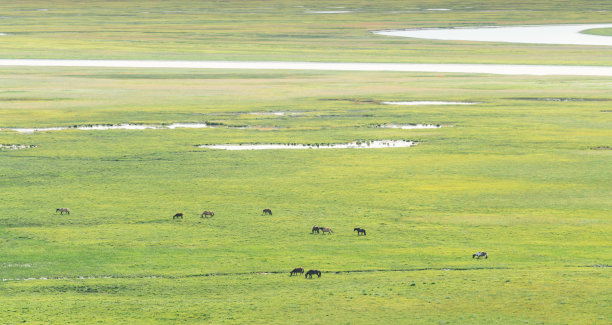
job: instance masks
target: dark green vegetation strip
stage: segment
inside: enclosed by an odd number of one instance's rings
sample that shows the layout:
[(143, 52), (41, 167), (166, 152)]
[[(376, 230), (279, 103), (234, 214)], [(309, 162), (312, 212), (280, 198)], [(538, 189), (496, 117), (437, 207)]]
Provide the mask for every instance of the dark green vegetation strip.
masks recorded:
[[(224, 272), (212, 273), (192, 274), (173, 276), (157, 275), (124, 276), (118, 275), (94, 276), (82, 276), (69, 278), (67, 277), (50, 277), (28, 278), (0, 279), (4, 282), (11, 281), (55, 280), (82, 280), (105, 279), (171, 279), (192, 278), (203, 277), (226, 276), (262, 275), (275, 274), (287, 274), (291, 272), (284, 270), (277, 270), (273, 271), (260, 271), (244, 272), (228, 273)], [(471, 267), (469, 268), (428, 268), (406, 269), (379, 269), (357, 270), (326, 270), (321, 272), (326, 276), (330, 274), (370, 273), (375, 272), (381, 273), (388, 272), (409, 272), (430, 271), (434, 270), (443, 271), (466, 271), (493, 270), (497, 269), (504, 270), (510, 269), (507, 267)], [(580, 266), (583, 267), (610, 267), (600, 265), (592, 266)], [(301, 276), (304, 274), (298, 274), (295, 276)]]

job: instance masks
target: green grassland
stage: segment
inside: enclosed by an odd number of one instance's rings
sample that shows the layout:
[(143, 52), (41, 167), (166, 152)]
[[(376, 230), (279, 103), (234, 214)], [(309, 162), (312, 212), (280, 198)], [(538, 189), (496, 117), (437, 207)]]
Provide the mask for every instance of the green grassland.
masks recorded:
[[(107, 1), (102, 4), (93, 1), (23, 1), (4, 3), (0, 11), (0, 33), (8, 34), (1, 37), (0, 58), (156, 59), (189, 60), (249, 60), (312, 61), (462, 63), (570, 64), (575, 65), (612, 65), (612, 51), (609, 47), (436, 41), (374, 35), (371, 31), (390, 29), (542, 24), (607, 23), (611, 21), (612, 3), (603, 0), (559, 1), (542, 0), (509, 2), (504, 0), (478, 1), (423, 0), (417, 1), (304, 1), (300, 0), (256, 1), (231, 0), (227, 1)], [(321, 14), (320, 11), (351, 11), (343, 14)]]
[[(44, 324), (267, 323), (351, 324), (396, 323), (482, 324), (487, 323), (607, 324), (611, 322), (612, 208), (612, 149), (612, 78), (508, 76), (436, 73), (131, 69), (1, 67), (0, 72), (0, 144), (36, 145), (19, 151), (0, 147), (0, 322)], [(258, 3), (140, 2), (137, 10), (156, 12), (140, 21), (119, 12), (135, 12), (131, 3), (107, 2), (82, 7), (70, 2), (54, 4), (31, 1), (4, 6), (1, 35), (0, 58), (249, 59), (385, 61), (610, 64), (610, 49), (597, 47), (534, 46), (381, 39), (367, 32), (372, 29), (453, 24), (481, 25), (489, 18), (502, 23), (610, 22), (607, 2), (527, 3), (506, 9), (501, 2), (393, 2), (309, 3), (287, 1)], [(337, 143), (386, 139), (419, 141), (411, 148), (233, 151), (206, 149), (198, 145), (228, 143)], [(163, 124), (206, 121), (214, 128), (87, 131), (75, 129), (21, 134), (10, 129), (17, 128), (129, 123)], [(384, 19), (379, 13), (408, 7), (457, 9), (452, 13), (432, 11), (415, 21), (411, 12)], [(363, 8), (357, 13), (302, 19), (305, 11), (341, 6)], [(475, 105), (383, 105), (384, 101), (467, 101)], [(374, 126), (390, 124), (441, 124), (442, 128), (417, 130), (385, 129)], [(323, 270), (322, 278), (289, 277), (289, 271), (296, 267)], [(313, 224), (334, 228), (333, 235), (310, 234)], [(314, 40), (312, 35), (315, 24), (330, 36)], [(472, 254), (485, 249), (489, 259), (472, 259)], [(200, 219), (203, 209), (216, 211), (214, 218)], [(187, 20), (165, 11), (193, 12)], [(464, 9), (471, 6), (491, 9), (490, 14)], [(70, 207), (71, 215), (55, 214), (58, 207)], [(368, 236), (357, 236), (353, 227), (367, 228)], [(82, 29), (84, 37), (60, 31)], [(357, 48), (346, 45), (355, 40), (367, 40)], [(408, 54), (414, 45), (427, 55)], [(262, 208), (272, 208), (273, 216), (261, 216)], [(234, 39), (228, 32), (251, 31)], [(171, 219), (177, 211), (186, 214), (183, 220)], [(287, 112), (283, 116), (252, 113)], [(143, 41), (144, 30), (155, 35)]]
[[(1, 284), (10, 310), (3, 315), (15, 323), (20, 320), (87, 321), (92, 313), (102, 322), (129, 321), (276, 322), (297, 318), (307, 322), (414, 322), (442, 320), (453, 322), (608, 322), (610, 297), (604, 290), (609, 270), (593, 266), (610, 264), (610, 150), (592, 150), (610, 145), (609, 79), (593, 78), (443, 75), (439, 74), (276, 72), (139, 71), (47, 68), (28, 71), (7, 69), (2, 115), (5, 127), (66, 126), (73, 124), (203, 122), (217, 123), (221, 126), (207, 129), (83, 131), (73, 130), (24, 134), (3, 130), (1, 143), (38, 145), (33, 148), (0, 152), (3, 194), (2, 220), (2, 278), (12, 279)], [(416, 147), (397, 149), (253, 151), (222, 151), (195, 147), (209, 143), (341, 143), (356, 140), (401, 139), (420, 141)], [(478, 102), (463, 106), (393, 106), (379, 102), (431, 99)], [(432, 123), (447, 126), (439, 129), (407, 130), (372, 128), (383, 123)], [(287, 276), (296, 265), (324, 270), (323, 278), (311, 281)], [(337, 233), (330, 236), (309, 234), (314, 224), (332, 227)], [(300, 115), (268, 116), (247, 112), (293, 111)], [(471, 253), (487, 249), (492, 258), (472, 261)], [(204, 208), (216, 211), (216, 217), (204, 221), (198, 216)], [(60, 205), (72, 208), (71, 216), (53, 214)], [(358, 226), (368, 229), (368, 236), (357, 237), (352, 228)], [(170, 219), (179, 210), (186, 214), (184, 221)], [(308, 318), (320, 312), (322, 303), (326, 308), (320, 320)], [(260, 216), (264, 207), (272, 208), (274, 216)], [(38, 311), (23, 309), (25, 302), (34, 303)], [(253, 129), (237, 129), (232, 126), (252, 125)]]
[(600, 28), (596, 29), (593, 29), (585, 30), (584, 33), (589, 34), (603, 36), (612, 36), (612, 28)]

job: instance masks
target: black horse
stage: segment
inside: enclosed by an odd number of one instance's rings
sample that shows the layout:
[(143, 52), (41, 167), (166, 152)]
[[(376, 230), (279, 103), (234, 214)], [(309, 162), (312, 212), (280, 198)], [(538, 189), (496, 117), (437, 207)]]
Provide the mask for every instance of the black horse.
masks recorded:
[(487, 258), (488, 260), (488, 256), (486, 252), (478, 252), (474, 254), (473, 253), (473, 258), (476, 257), (479, 259), (484, 256), (486, 260)]
[(304, 269), (300, 267), (296, 268), (295, 268), (290, 272), (290, 276), (297, 275), (299, 272), (299, 274), (303, 274), (304, 273)]
[(320, 227), (316, 226), (313, 226), (311, 233), (312, 234), (314, 234), (316, 231), (316, 233), (320, 233)]
[(358, 237), (361, 234), (366, 235), (366, 230), (361, 228), (353, 228), (355, 229), (353, 230), (358, 232)]
[(263, 211), (262, 215), (267, 215), (265, 214), (272, 215), (272, 213), (271, 209), (263, 209)]
[(317, 270), (308, 270), (310, 271), (306, 272), (305, 277), (306, 278), (310, 277), (311, 279), (314, 274), (316, 274), (320, 279), (321, 275), (321, 271)]
[(178, 218), (183, 219), (183, 213), (176, 213), (173, 217), (173, 219), (177, 219)]

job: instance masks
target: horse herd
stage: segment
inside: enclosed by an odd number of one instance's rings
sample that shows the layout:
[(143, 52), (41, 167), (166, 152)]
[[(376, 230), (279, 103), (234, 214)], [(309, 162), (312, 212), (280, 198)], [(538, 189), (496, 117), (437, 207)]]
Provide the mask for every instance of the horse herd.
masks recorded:
[[(316, 232), (317, 234), (321, 233), (326, 234), (332, 234), (334, 233), (332, 229), (327, 227), (325, 227), (313, 226), (311, 233), (312, 234), (314, 234)], [(358, 235), (366, 235), (366, 230), (362, 228), (354, 228), (354, 232), (357, 231)]]
[[(310, 270), (305, 274), (305, 278), (312, 278), (312, 276), (316, 274), (320, 279), (321, 275), (321, 271), (317, 270)], [(294, 268), (290, 273), (290, 277), (291, 276), (299, 274), (304, 274), (304, 268), (300, 267), (296, 267), (298, 268)], [(480, 259), (481, 257), (485, 257), (485, 259), (488, 259), (488, 254), (485, 252), (480, 252), (474, 253), (472, 257), (473, 259), (475, 258)], [(359, 230), (357, 229), (363, 230), (365, 236), (365, 229), (355, 228), (354, 232)]]
[[(332, 234), (334, 233), (332, 229), (328, 227), (313, 226), (311, 234), (317, 233), (328, 234)], [(312, 278), (313, 275), (317, 275), (319, 279), (321, 276), (321, 271), (317, 270), (310, 270), (305, 273), (305, 278)], [(483, 257), (488, 260), (488, 256), (486, 252), (477, 252), (472, 255), (473, 260), (475, 258), (479, 259)], [(290, 272), (290, 276), (300, 274), (304, 274), (304, 269), (301, 267), (297, 267)], [(213, 211), (204, 210), (201, 215), (201, 218), (207, 218), (212, 217), (215, 215)], [(357, 231), (358, 236), (362, 235), (366, 236), (366, 230), (362, 228), (355, 227), (353, 231)], [(59, 212), (63, 215), (64, 212), (70, 215), (70, 210), (67, 208), (57, 208), (55, 213)], [(272, 215), (272, 210), (267, 208), (262, 210), (262, 215)], [(180, 212), (173, 215), (173, 219), (183, 219), (184, 214)]]
[[(215, 213), (212, 211), (210, 211), (206, 210), (202, 212), (201, 217), (202, 218), (207, 218), (214, 217)], [(173, 219), (179, 219), (177, 218), (183, 219), (184, 214), (181, 212), (177, 213), (173, 216)], [(271, 209), (263, 209), (262, 215), (272, 215), (272, 213)]]
[(311, 234), (323, 232), (321, 233), (325, 234), (330, 234), (334, 233), (332, 229), (327, 227), (323, 227), (313, 226), (311, 233)]
[[(310, 277), (311, 279), (313, 275), (317, 275), (320, 279), (322, 271), (317, 270), (310, 270), (306, 272), (305, 277), (306, 278)], [(304, 269), (301, 267), (299, 267), (294, 269), (290, 272), (290, 276), (296, 275), (299, 274), (304, 274)]]
[[(206, 215), (206, 218), (212, 217), (214, 216), (214, 212), (212, 211), (203, 211), (201, 215), (201, 218), (204, 218)], [(183, 219), (184, 215), (183, 213), (177, 213), (171, 218), (176, 219)]]

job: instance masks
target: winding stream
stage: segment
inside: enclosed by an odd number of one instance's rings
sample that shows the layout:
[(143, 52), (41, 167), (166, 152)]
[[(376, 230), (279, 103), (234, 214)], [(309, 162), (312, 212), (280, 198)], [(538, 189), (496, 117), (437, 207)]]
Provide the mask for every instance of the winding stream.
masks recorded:
[[(574, 75), (597, 76), (612, 76), (612, 67), (608, 66), (513, 65), (493, 64), (421, 64), (399, 63), (354, 63), (332, 62), (290, 62), (268, 61), (170, 61), (148, 60), (63, 60), (41, 59), (0, 59), (0, 66), (80, 67), (133, 68), (207, 69), (250, 69), (273, 70), (312, 70), (335, 71), (378, 71), (476, 73), (511, 75)], [(427, 39), (475, 41), (544, 44), (562, 44), (612, 46), (612, 37), (584, 34), (579, 32), (589, 29), (612, 28), (612, 24), (569, 24), (557, 25), (520, 26), (424, 29), (389, 30), (372, 32), (379, 35), (408, 37)]]

